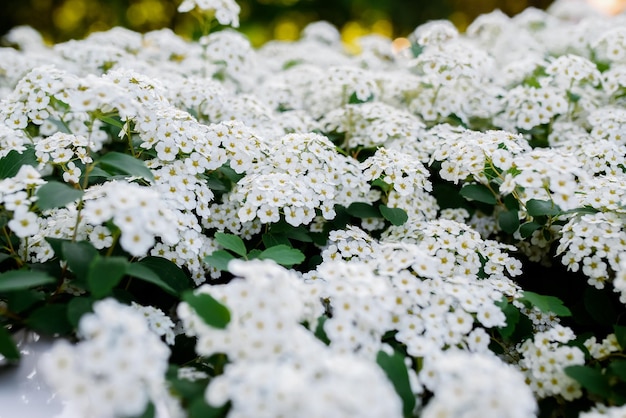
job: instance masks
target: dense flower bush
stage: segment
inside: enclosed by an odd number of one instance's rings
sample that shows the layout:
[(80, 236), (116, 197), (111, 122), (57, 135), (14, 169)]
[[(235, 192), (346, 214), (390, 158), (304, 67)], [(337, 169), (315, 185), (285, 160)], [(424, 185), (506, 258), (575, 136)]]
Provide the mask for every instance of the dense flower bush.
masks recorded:
[[(7, 360), (20, 361), (12, 335), (22, 328), (57, 339), (40, 363), (50, 385), (79, 416), (439, 417), (624, 416), (626, 384), (626, 16), (603, 17), (576, 3), (558, 2), (547, 12), (529, 9), (511, 19), (498, 11), (479, 17), (462, 35), (447, 21), (427, 22), (410, 34), (408, 49), (393, 49), (391, 40), (375, 36), (362, 37), (360, 54), (345, 54), (337, 30), (325, 22), (310, 24), (296, 43), (270, 42), (256, 51), (241, 34), (229, 29), (209, 32), (192, 43), (167, 30), (140, 34), (119, 28), (50, 47), (30, 28), (15, 28), (6, 38), (13, 46), (0, 49), (0, 352)], [(237, 26), (239, 7), (232, 0), (184, 0), (179, 11), (197, 13), (209, 29), (212, 22)]]

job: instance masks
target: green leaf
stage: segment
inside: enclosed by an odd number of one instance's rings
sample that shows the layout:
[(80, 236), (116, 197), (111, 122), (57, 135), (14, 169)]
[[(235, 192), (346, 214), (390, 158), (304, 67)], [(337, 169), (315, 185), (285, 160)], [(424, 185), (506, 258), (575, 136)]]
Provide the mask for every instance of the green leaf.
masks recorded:
[(372, 186), (374, 186), (379, 187), (384, 193), (389, 192), (392, 188), (392, 186), (383, 180), (379, 178), (372, 181)]
[(534, 217), (537, 216), (555, 216), (560, 214), (561, 210), (559, 206), (554, 203), (550, 201), (539, 200), (535, 199), (530, 199), (526, 204), (526, 209), (529, 215)]
[(189, 408), (189, 418), (220, 418), (225, 417), (230, 404), (228, 403), (222, 406), (218, 407), (214, 407), (207, 404), (204, 399), (204, 394), (196, 398), (191, 404)]
[(207, 325), (220, 329), (224, 329), (230, 321), (230, 312), (227, 307), (215, 299), (210, 295), (206, 293), (195, 293), (192, 291), (187, 291), (182, 294), (182, 300), (189, 304), (194, 309), (197, 314)]
[(124, 124), (119, 117), (100, 116), (98, 119), (108, 124), (123, 130)]
[(26, 321), (27, 325), (34, 330), (46, 334), (67, 334), (73, 329), (67, 317), (67, 304), (50, 304), (33, 311)]
[(536, 307), (543, 312), (546, 313), (552, 312), (559, 316), (572, 316), (571, 312), (568, 308), (564, 306), (562, 302), (558, 297), (542, 295), (532, 292), (528, 291), (524, 291), (523, 295), (519, 300), (527, 302), (531, 305)]
[(593, 319), (597, 323), (609, 328), (616, 323), (619, 315), (617, 310), (613, 304), (612, 299), (609, 295), (608, 289), (603, 289), (601, 290), (591, 286), (587, 286), (584, 291), (583, 298), (583, 302), (585, 309)]
[(526, 222), (520, 226), (520, 234), (522, 238), (526, 238), (530, 237), (533, 233), (533, 232), (542, 227), (542, 225), (536, 222)]
[(138, 418), (154, 418), (156, 415), (156, 410), (155, 406), (153, 402), (149, 402), (146, 407), (145, 411), (140, 415), (136, 417)]
[(347, 211), (349, 215), (359, 218), (379, 218), (382, 214), (372, 205), (367, 203), (361, 202), (353, 202), (348, 206)]
[(459, 193), (462, 196), (469, 200), (472, 200), (492, 205), (495, 205), (497, 202), (496, 198), (490, 189), (486, 186), (482, 184), (469, 184), (464, 186), (463, 186)]
[(174, 296), (178, 296), (180, 293), (173, 288), (167, 283), (156, 273), (146, 265), (138, 263), (129, 263), (126, 269), (126, 275), (139, 279), (157, 286), (166, 292)]
[(319, 317), (317, 323), (316, 328), (314, 333), (315, 337), (327, 345), (330, 345), (331, 342), (326, 333), (324, 327), (325, 322), (328, 320), (328, 317), (325, 315)]
[(454, 208), (467, 208), (468, 204), (466, 200), (459, 194), (459, 189), (453, 185), (449, 183), (443, 183), (435, 182), (433, 185), (433, 190), (432, 194), (436, 197), (437, 203), (441, 209)]
[(92, 308), (94, 301), (91, 297), (81, 296), (72, 298), (68, 303), (67, 308), (67, 317), (70, 324), (75, 328), (77, 328), (81, 317), (88, 312), (92, 312)]
[(239, 174), (228, 165), (223, 165), (217, 170), (224, 176), (233, 183), (236, 183), (244, 177), (246, 175), (243, 173)]
[(64, 183), (51, 181), (39, 187), (36, 193), (37, 199), (36, 205), (42, 210), (45, 210), (62, 207), (81, 198), (85, 192), (74, 188)]
[(75, 273), (76, 277), (83, 280), (87, 279), (90, 264), (97, 255), (98, 257), (98, 252), (92, 244), (86, 241), (76, 242), (66, 241), (61, 244), (63, 257), (67, 262), (71, 270)]
[(501, 336), (505, 339), (510, 338), (513, 334), (520, 319), (520, 313), (519, 309), (512, 304), (507, 301), (505, 297), (503, 300), (496, 303), (500, 308), (505, 315), (506, 319), (506, 326), (497, 329)]
[(622, 350), (622, 351), (626, 351), (626, 326), (613, 325), (613, 330), (617, 340)]
[(7, 360), (12, 361), (17, 361), (20, 357), (20, 353), (11, 335), (5, 328), (0, 326), (0, 355), (4, 356)]
[(368, 97), (367, 99), (363, 100), (359, 99), (357, 96), (356, 92), (354, 92), (350, 97), (348, 103), (351, 104), (360, 104), (369, 102), (373, 100), (374, 99), (374, 95), (373, 94)]
[(394, 226), (399, 226), (403, 224), (408, 220), (408, 216), (407, 212), (400, 208), (391, 208), (384, 205), (380, 205), (379, 210), (383, 217), (385, 219), (391, 222)]
[(146, 166), (144, 162), (129, 155), (117, 152), (113, 152), (111, 151), (102, 156), (96, 163), (101, 166), (104, 170), (109, 172), (112, 174), (122, 173), (131, 176), (135, 176), (142, 177), (149, 180), (153, 180), (154, 178), (152, 171)]
[(290, 247), (291, 243), (288, 238), (283, 234), (279, 234), (267, 233), (262, 235), (262, 241), (266, 248), (272, 247), (278, 245), (286, 245)]
[(132, 264), (139, 264), (147, 267), (158, 275), (161, 280), (169, 285), (173, 289), (179, 293), (192, 287), (192, 284), (190, 279), (181, 268), (171, 261), (161, 257), (151, 256), (144, 258), (137, 263)]
[(512, 234), (519, 228), (520, 224), (517, 210), (511, 211), (501, 212), (498, 217), (498, 222), (500, 227), (503, 231), (507, 233)]
[(626, 360), (613, 360), (609, 366), (609, 368), (613, 374), (614, 374), (619, 377), (622, 381), (626, 382)]
[(590, 367), (578, 365), (574, 365), (565, 368), (564, 370), (567, 375), (577, 381), (583, 388), (587, 389), (590, 393), (598, 395), (606, 398), (610, 396), (610, 388), (608, 376), (604, 375), (601, 371)]
[(305, 256), (300, 250), (292, 248), (286, 245), (278, 245), (269, 248), (261, 252), (258, 256), (259, 259), (269, 259), (273, 260), (278, 264), (285, 266), (290, 266), (301, 263), (305, 260)]
[(45, 273), (31, 270), (12, 270), (1, 274), (0, 275), (0, 292), (6, 292), (26, 289), (42, 285), (53, 283), (57, 280)]
[(249, 260), (258, 259), (260, 255), (263, 252), (259, 249), (253, 249), (248, 253), (247, 258)]
[(35, 167), (37, 166), (37, 159), (33, 148), (28, 148), (20, 154), (14, 150), (10, 151), (7, 155), (0, 160), (0, 179), (4, 179), (14, 177), (18, 173), (20, 168), (24, 165), (29, 165)]
[(212, 253), (204, 258), (204, 262), (211, 266), (216, 268), (221, 271), (228, 271), (228, 263), (236, 257), (229, 252), (224, 250), (219, 250)]
[(413, 416), (413, 409), (415, 408), (416, 402), (415, 397), (412, 391), (406, 366), (404, 362), (404, 357), (395, 351), (393, 355), (390, 355), (383, 351), (378, 351), (376, 362), (384, 371), (396, 390), (403, 402), (403, 414), (405, 417), (409, 417)]
[(25, 289), (25, 290), (10, 292), (6, 293), (6, 301), (10, 311), (16, 313), (20, 313), (29, 309), (39, 302), (45, 300), (46, 296), (45, 292)]
[(96, 166), (93, 166), (89, 173), (88, 172), (89, 179), (94, 179), (103, 178), (108, 179), (114, 177), (109, 173), (101, 168)]
[(302, 242), (313, 242), (313, 240), (304, 226), (300, 226), (296, 228), (292, 227), (285, 232), (285, 235), (290, 239)]
[(45, 239), (50, 245), (56, 257), (58, 257), (64, 259), (62, 248), (63, 248), (63, 243), (68, 242), (72, 242), (69, 240), (49, 237), (45, 237)]
[(87, 278), (89, 289), (94, 297), (98, 299), (102, 298), (110, 294), (112, 290), (121, 280), (124, 276), (128, 267), (128, 261), (123, 257), (103, 257), (97, 256), (92, 262), (89, 267)]
[(508, 194), (502, 199), (505, 206), (508, 210), (514, 212), (518, 212), (520, 207), (519, 202), (512, 194)]
[(245, 244), (241, 238), (236, 235), (217, 232), (214, 237), (216, 242), (217, 242), (223, 247), (231, 251), (240, 256), (245, 257), (247, 253), (247, 250)]

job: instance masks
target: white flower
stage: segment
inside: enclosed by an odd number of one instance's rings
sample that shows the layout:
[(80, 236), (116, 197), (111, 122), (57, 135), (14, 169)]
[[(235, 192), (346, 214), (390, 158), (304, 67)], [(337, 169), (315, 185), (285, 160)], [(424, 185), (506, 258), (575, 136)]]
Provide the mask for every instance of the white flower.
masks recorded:
[(185, 0), (178, 6), (178, 12), (183, 13), (191, 11), (196, 7), (202, 11), (211, 11), (215, 13), (215, 17), (221, 25), (231, 25), (234, 27), (239, 27), (239, 21), (238, 17), (240, 10), (239, 5), (233, 0)]
[(19, 237), (22, 238), (33, 236), (38, 233), (40, 229), (39, 220), (36, 214), (27, 210), (27, 208), (20, 206), (13, 214), (12, 219), (8, 223), (9, 228)]

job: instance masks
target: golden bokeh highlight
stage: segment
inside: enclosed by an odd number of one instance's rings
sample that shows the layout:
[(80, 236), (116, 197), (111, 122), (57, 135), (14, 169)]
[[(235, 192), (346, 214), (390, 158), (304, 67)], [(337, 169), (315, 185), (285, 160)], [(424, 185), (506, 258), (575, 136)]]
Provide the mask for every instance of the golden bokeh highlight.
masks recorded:
[[(311, 22), (325, 18), (346, 23), (335, 23), (340, 31), (342, 39), (351, 51), (358, 52), (357, 38), (369, 34), (375, 33), (392, 39), (408, 35), (420, 22), (411, 27), (410, 13), (415, 12), (417, 16), (427, 16), (425, 10), (437, 11), (430, 18), (449, 19), (461, 32), (480, 14), (489, 12), (497, 8), (510, 15), (518, 13), (526, 7), (541, 4), (545, 7), (551, 0), (449, 0), (439, 3), (419, 3), (405, 9), (400, 8), (400, 4), (390, 0), (386, 3), (364, 0), (347, 3), (338, 1), (335, 7), (320, 0), (319, 4), (312, 0), (236, 0), (241, 8), (239, 30), (249, 38), (253, 46), (257, 47), (272, 39), (290, 41), (298, 39), (303, 28)], [(22, 0), (25, 5), (14, 8), (19, 12), (18, 21), (31, 25), (40, 31), (49, 43), (87, 36), (90, 32), (106, 30), (114, 26), (123, 26), (135, 31), (144, 32), (170, 27), (177, 33), (188, 38), (196, 38), (202, 34), (196, 18), (190, 14), (177, 14), (176, 9), (182, 0)], [(626, 7), (626, 0), (571, 0), (592, 2), (600, 9), (613, 10)]]
[(606, 14), (611, 15), (615, 15), (623, 12), (626, 8), (626, 0), (588, 0), (588, 3), (598, 10)]

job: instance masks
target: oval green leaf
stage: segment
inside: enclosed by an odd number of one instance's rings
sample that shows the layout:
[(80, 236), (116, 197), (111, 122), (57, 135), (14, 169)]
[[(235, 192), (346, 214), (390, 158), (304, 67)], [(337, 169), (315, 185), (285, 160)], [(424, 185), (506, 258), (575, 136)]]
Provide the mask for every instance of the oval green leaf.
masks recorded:
[(233, 234), (229, 234), (217, 232), (214, 237), (215, 241), (219, 243), (224, 248), (233, 252), (238, 255), (243, 256), (247, 255), (247, 250), (245, 244), (242, 239), (238, 236)]
[(498, 217), (498, 222), (500, 227), (503, 231), (507, 233), (512, 234), (518, 229), (520, 224), (518, 215), (518, 211), (506, 211), (500, 213)]
[(305, 259), (305, 256), (300, 250), (292, 248), (286, 245), (281, 244), (268, 248), (260, 253), (258, 256), (259, 259), (269, 259), (273, 260), (278, 264), (285, 266), (291, 266), (302, 263)]
[(154, 178), (152, 171), (146, 166), (144, 162), (129, 155), (117, 152), (109, 152), (102, 156), (96, 163), (102, 167), (103, 169), (111, 174), (120, 174), (118, 173), (126, 174), (130, 176), (135, 176), (142, 177), (149, 180), (153, 180)]
[(235, 258), (232, 254), (227, 251), (222, 250), (218, 250), (209, 255), (204, 258), (204, 262), (217, 269), (221, 271), (228, 271), (228, 263)]
[(89, 289), (94, 297), (98, 299), (108, 295), (112, 290), (121, 280), (124, 276), (128, 267), (128, 261), (123, 257), (103, 257), (97, 256), (92, 262), (89, 267), (87, 278)]
[(550, 201), (539, 200), (535, 199), (530, 199), (526, 204), (526, 210), (530, 216), (555, 216), (561, 213), (560, 207), (554, 203)]
[(7, 292), (31, 288), (37, 286), (54, 283), (55, 279), (45, 273), (31, 270), (13, 270), (0, 274), (0, 292)]
[(396, 391), (402, 400), (403, 404), (403, 414), (406, 418), (412, 416), (416, 403), (415, 397), (411, 388), (410, 382), (406, 366), (404, 362), (404, 357), (395, 351), (393, 355), (390, 355), (383, 351), (379, 351), (377, 355), (376, 361), (386, 374), (388, 378), (392, 383)]
[(41, 210), (45, 210), (62, 207), (81, 198), (84, 192), (80, 190), (72, 188), (72, 187), (64, 183), (54, 181), (50, 181), (39, 188), (36, 193), (37, 199), (37, 205)]
[(210, 295), (206, 293), (195, 293), (192, 291), (185, 291), (182, 296), (182, 300), (189, 304), (206, 324), (215, 328), (224, 329), (230, 321), (230, 312), (227, 307), (222, 304)]
[(0, 326), (0, 355), (4, 356), (7, 360), (12, 361), (16, 361), (20, 359), (20, 354), (15, 342), (8, 331), (4, 328)]
[(148, 267), (142, 264), (136, 263), (132, 263), (127, 266), (126, 273), (129, 276), (134, 277), (147, 282), (153, 284), (157, 286), (166, 292), (174, 296), (178, 296), (178, 292), (174, 289), (167, 283), (159, 277), (160, 276)]
[(496, 198), (492, 192), (489, 188), (482, 184), (470, 184), (463, 186), (459, 193), (468, 200), (472, 200), (488, 204), (494, 205), (497, 203)]
[(388, 220), (392, 224), (396, 226), (402, 225), (408, 220), (408, 216), (407, 212), (400, 208), (391, 208), (384, 205), (379, 206), (379, 210), (382, 215), (384, 219)]

